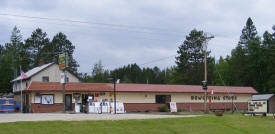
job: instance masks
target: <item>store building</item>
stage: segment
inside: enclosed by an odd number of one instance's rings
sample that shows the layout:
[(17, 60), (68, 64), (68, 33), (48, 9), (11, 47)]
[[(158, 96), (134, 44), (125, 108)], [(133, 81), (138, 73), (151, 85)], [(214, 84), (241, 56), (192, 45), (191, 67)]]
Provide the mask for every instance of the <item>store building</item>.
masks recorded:
[[(117, 97), (117, 101), (123, 102), (127, 112), (146, 111), (158, 111), (158, 108), (166, 105), (170, 102), (177, 102), (177, 107), (183, 111), (201, 111), (204, 107), (204, 92), (201, 86), (181, 85), (172, 85), (150, 84), (116, 84)], [(26, 88), (25, 93), (29, 95), (30, 112), (57, 112), (63, 110), (63, 104), (61, 84), (57, 82), (32, 82), (29, 87)], [(232, 98), (234, 104), (238, 110), (247, 110), (249, 100), (252, 100), (252, 94), (258, 93), (253, 88), (249, 87), (235, 87), (213, 86), (209, 86), (209, 89), (214, 91), (213, 95), (208, 94), (207, 101), (207, 109), (232, 109)], [(95, 101), (108, 101), (113, 102), (114, 94), (113, 84), (106, 83), (67, 83), (65, 87), (65, 100), (66, 110), (71, 111), (74, 109), (75, 97), (79, 98), (78, 104), (79, 102), (85, 107), (88, 96), (92, 96)], [(211, 104), (209, 104), (209, 97), (211, 100)]]
[[(117, 96), (117, 101), (123, 102), (127, 112), (142, 111), (140, 112), (149, 111), (158, 111), (158, 108), (166, 105), (170, 102), (176, 102), (179, 110), (186, 111), (200, 111), (204, 109), (204, 91), (200, 85), (175, 85), (153, 84), (116, 84)], [(64, 110), (62, 88), (61, 89), (60, 77), (61, 71), (56, 63), (48, 63), (50, 64), (41, 65), (26, 72), (27, 78), (23, 79), (20, 77), (16, 78), (12, 81), (15, 103), (20, 104), (21, 97), (20, 94), (21, 88), (23, 95), (23, 107), (25, 112), (41, 113), (42, 112), (59, 112)], [(65, 86), (65, 107), (67, 111), (73, 111), (76, 102), (82, 106), (82, 111), (85, 111), (85, 106), (87, 103), (87, 98), (92, 95), (93, 101), (114, 101), (114, 85), (110, 83), (81, 83), (79, 77), (71, 72), (66, 71), (68, 83)], [(232, 109), (232, 102), (237, 109), (242, 110), (247, 110), (248, 106), (248, 101), (252, 99), (252, 95), (257, 93), (257, 91), (251, 87), (236, 87), (214, 86), (209, 86), (207, 101), (207, 109)], [(213, 90), (214, 94), (209, 94), (209, 92)], [(211, 100), (211, 104), (209, 104), (209, 99)]]
[[(27, 112), (30, 106), (29, 104), (31, 103), (29, 94), (25, 94), (25, 91), (28, 86), (33, 82), (60, 82), (60, 75), (62, 71), (60, 70), (58, 64), (54, 63), (43, 64), (43, 62), (41, 61), (39, 66), (32, 69), (26, 72), (25, 71), (26, 78), (24, 79), (20, 76), (11, 81), (11, 82), (13, 85), (13, 89), (15, 104), (17, 105), (21, 105), (21, 89), (23, 93), (22, 97), (23, 105), (23, 107), (24, 111)], [(80, 82), (80, 78), (75, 74), (69, 71), (66, 71), (66, 78), (68, 82)]]

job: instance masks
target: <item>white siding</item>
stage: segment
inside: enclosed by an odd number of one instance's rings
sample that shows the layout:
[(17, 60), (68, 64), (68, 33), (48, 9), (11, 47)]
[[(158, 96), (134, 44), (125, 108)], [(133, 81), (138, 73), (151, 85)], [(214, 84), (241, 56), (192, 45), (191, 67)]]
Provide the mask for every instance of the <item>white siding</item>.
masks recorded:
[[(29, 79), (30, 80), (23, 80), (22, 83), (23, 91), (32, 81), (36, 81), (41, 82), (43, 76), (48, 76), (49, 78), (49, 82), (60, 82), (60, 73), (62, 72), (57, 64), (54, 64), (49, 67), (36, 74)], [(71, 72), (66, 71), (66, 74), (69, 79), (69, 82), (80, 82), (80, 81), (77, 77), (70, 73)], [(19, 92), (21, 89), (21, 85), (20, 81), (17, 81), (17, 85), (16, 87), (16, 82), (13, 83), (13, 92)], [(27, 81), (27, 85), (26, 87), (26, 83)]]
[[(42, 77), (44, 76), (48, 76), (49, 78), (49, 82), (60, 82), (60, 75), (62, 71), (58, 69), (60, 68), (57, 66), (59, 65), (55, 64), (51, 66), (42, 71), (35, 75), (31, 78), (31, 81), (42, 81)], [(66, 70), (66, 74), (69, 79), (69, 82), (80, 82), (79, 79), (67, 71)]]

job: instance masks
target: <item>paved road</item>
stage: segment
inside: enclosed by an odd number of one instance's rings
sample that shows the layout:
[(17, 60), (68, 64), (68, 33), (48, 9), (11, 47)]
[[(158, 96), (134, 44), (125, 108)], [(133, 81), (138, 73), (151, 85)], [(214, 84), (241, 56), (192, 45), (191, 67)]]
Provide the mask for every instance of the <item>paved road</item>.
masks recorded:
[(57, 120), (70, 121), (74, 120), (78, 121), (83, 120), (118, 120), (137, 119), (145, 119), (164, 118), (171, 118), (190, 117), (194, 117), (199, 115), (165, 115), (145, 114), (115, 114), (117, 115), (111, 114), (78, 114), (50, 113), (32, 113), (30, 114), (0, 114), (0, 123), (7, 122), (27, 121), (52, 121)]

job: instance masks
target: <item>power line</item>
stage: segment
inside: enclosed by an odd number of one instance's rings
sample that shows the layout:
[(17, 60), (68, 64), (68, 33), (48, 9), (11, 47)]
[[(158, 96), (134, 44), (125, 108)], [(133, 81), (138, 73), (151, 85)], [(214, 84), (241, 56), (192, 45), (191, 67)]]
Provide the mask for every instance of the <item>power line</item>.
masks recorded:
[[(0, 13), (0, 16), (5, 16), (12, 17), (23, 18), (32, 19), (47, 20), (56, 21), (70, 23), (75, 23), (84, 24), (93, 25), (109, 27), (114, 28), (121, 28), (132, 31), (144, 33), (164, 34), (170, 34), (178, 36), (185, 36), (180, 33), (176, 32), (167, 31), (168, 29), (155, 28), (151, 27), (140, 26), (124, 25), (120, 24), (102, 23), (98, 22), (84, 21), (77, 20), (63, 19), (54, 18), (40, 17), (34, 16), (18, 15), (14, 14)], [(165, 32), (163, 33), (156, 33), (149, 30), (155, 30)], [(139, 30), (146, 30), (144, 31), (137, 31)], [(65, 24), (60, 24), (63, 25)]]
[(145, 64), (150, 64), (156, 62), (157, 62), (168, 59), (169, 58), (174, 57), (180, 54), (175, 54), (177, 55), (173, 55), (166, 57), (165, 57), (158, 59), (147, 62), (140, 64), (138, 65), (140, 66), (147, 65)]

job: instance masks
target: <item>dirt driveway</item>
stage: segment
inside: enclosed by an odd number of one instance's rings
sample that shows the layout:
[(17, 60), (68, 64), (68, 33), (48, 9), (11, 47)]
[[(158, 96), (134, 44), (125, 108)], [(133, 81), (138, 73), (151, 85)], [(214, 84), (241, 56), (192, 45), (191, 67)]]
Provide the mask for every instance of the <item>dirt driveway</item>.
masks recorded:
[(0, 123), (7, 122), (27, 121), (54, 121), (58, 120), (69, 121), (77, 120), (75, 121), (86, 120), (118, 120), (137, 119), (145, 119), (164, 118), (174, 118), (191, 117), (195, 117), (199, 115), (166, 115), (146, 114), (100, 114), (77, 114), (57, 113), (38, 113), (24, 114), (18, 113), (20, 114), (0, 114)]

